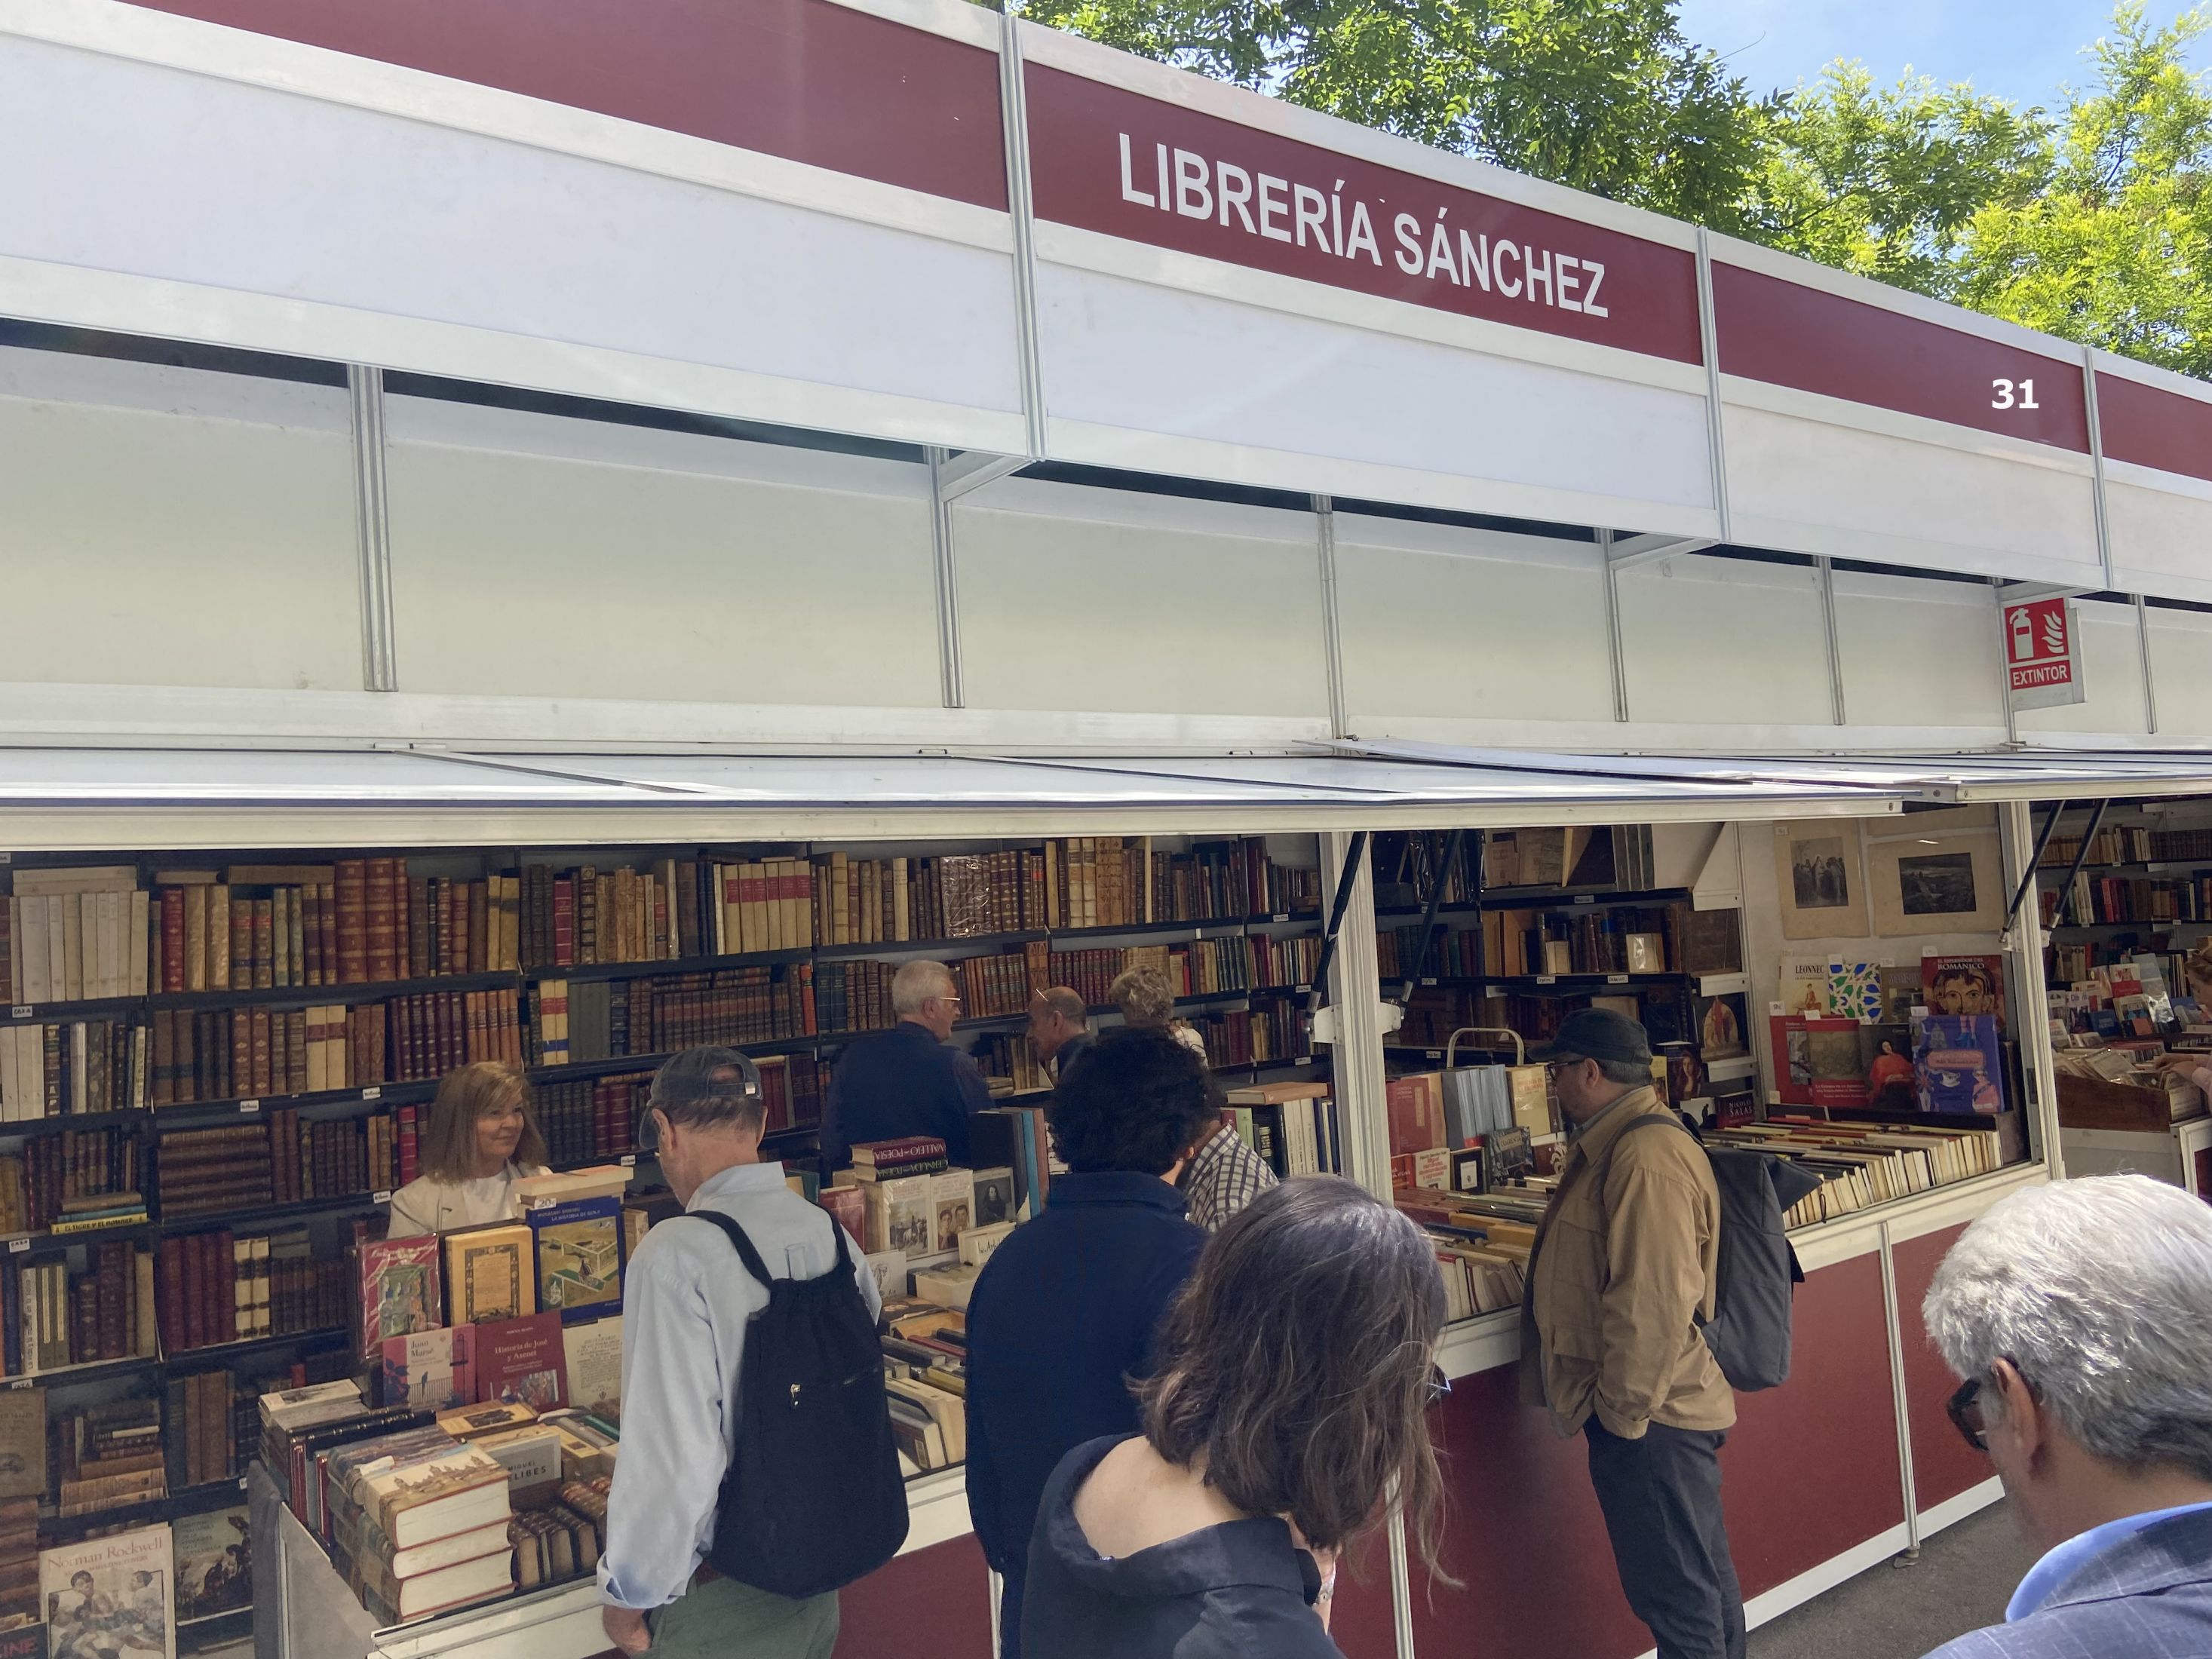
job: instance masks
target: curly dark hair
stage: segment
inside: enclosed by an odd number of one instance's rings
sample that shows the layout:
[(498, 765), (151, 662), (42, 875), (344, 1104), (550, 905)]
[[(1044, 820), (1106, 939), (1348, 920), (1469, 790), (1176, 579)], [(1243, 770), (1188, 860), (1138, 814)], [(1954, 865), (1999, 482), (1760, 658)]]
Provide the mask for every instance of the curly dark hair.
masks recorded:
[(1163, 1175), (1218, 1121), (1223, 1102), (1218, 1085), (1195, 1054), (1160, 1030), (1124, 1028), (1109, 1029), (1085, 1044), (1059, 1083), (1048, 1109), (1048, 1121), (1056, 1149), (1073, 1173), (1129, 1171)]
[(1136, 1384), (1146, 1439), (1163, 1461), (1187, 1469), (1203, 1464), (1206, 1481), (1240, 1510), (1253, 1516), (1286, 1515), (1316, 1547), (1338, 1548), (1380, 1519), (1394, 1494), (1402, 1502), (1432, 1577), (1451, 1583), (1437, 1560), (1442, 1482), (1427, 1422), (1435, 1356), (1446, 1306), (1433, 1249), (1410, 1219), (1352, 1182), (1335, 1176), (1292, 1179), (1262, 1194), (1213, 1236), (1162, 1330), (1157, 1372)]

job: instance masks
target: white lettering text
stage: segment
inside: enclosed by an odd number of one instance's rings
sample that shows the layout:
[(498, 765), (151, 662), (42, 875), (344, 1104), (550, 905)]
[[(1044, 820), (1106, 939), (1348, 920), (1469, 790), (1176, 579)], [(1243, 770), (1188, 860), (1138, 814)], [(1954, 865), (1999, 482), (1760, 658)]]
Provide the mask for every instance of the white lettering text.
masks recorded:
[(1288, 243), (1292, 240), (1290, 231), (1279, 223), (1280, 217), (1288, 211), (1289, 204), (1283, 193), (1288, 189), (1286, 180), (1261, 173), (1257, 177), (1260, 228), (1260, 234), (1264, 237)]
[(1120, 145), (1121, 172), (1121, 193), (1124, 200), (1146, 207), (1154, 206), (1154, 198), (1148, 193), (1134, 190), (1133, 179), (1131, 141), (1128, 135), (1124, 133), (1120, 136)]
[(1209, 187), (1209, 171), (1204, 158), (1192, 152), (1178, 149), (1174, 153), (1176, 186), (1176, 211), (1182, 216), (1201, 219), (1211, 218), (1213, 210)]
[(1418, 221), (1410, 214), (1399, 214), (1394, 221), (1394, 231), (1400, 246), (1395, 256), (1400, 269), (1408, 275), (1420, 275), (1425, 268)]
[(1509, 253), (1525, 266), (1525, 258), (1517, 245), (1500, 238), (1492, 246), (1492, 258), (1498, 293), (1506, 298), (1519, 298), (1524, 290), (1521, 278), (1517, 275), (1510, 287), (1506, 282), (1504, 263)]

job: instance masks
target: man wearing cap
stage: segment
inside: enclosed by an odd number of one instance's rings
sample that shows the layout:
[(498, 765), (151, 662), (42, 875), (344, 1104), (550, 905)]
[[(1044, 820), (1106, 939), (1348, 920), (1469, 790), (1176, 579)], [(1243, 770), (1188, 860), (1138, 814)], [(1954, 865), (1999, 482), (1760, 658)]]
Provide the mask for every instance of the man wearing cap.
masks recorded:
[(1623, 1134), (1638, 1120), (1674, 1115), (1652, 1087), (1650, 1049), (1644, 1027), (1618, 1013), (1590, 1008), (1571, 1014), (1542, 1054), (1573, 1139), (1532, 1253), (1522, 1322), (1521, 1384), (1524, 1402), (1547, 1407), (1561, 1437), (1582, 1433), (1622, 1585), (1632, 1611), (1650, 1628), (1660, 1659), (1743, 1659), (1745, 1617), (1723, 1521), (1717, 1453), (1735, 1416), (1732, 1393), (1698, 1327), (1715, 1312), (1720, 1202), (1707, 1158), (1691, 1133), (1673, 1125)]

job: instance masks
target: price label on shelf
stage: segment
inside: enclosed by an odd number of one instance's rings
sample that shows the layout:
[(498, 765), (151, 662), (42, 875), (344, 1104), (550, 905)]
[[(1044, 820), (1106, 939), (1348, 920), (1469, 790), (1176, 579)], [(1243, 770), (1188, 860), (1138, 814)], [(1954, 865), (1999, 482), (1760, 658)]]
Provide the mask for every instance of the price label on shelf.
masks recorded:
[(1554, 975), (1540, 975), (1536, 977), (1536, 983), (1540, 987), (1556, 985), (1558, 977)]
[(1595, 904), (1595, 895), (1578, 895), (1574, 896), (1571, 902), (1575, 906), (1589, 906)]
[(1425, 1058), (1431, 1060), (1442, 1060), (1444, 1056), (1444, 1051), (1438, 1049), (1431, 1048), (1425, 1051)]
[(238, 1489), (242, 1492), (248, 1489), (248, 1479), (245, 1477), (240, 1477), (237, 1481)]
[(8, 1385), (10, 1390), (26, 1390), (34, 1386), (36, 1379), (33, 1376), (27, 1376), (10, 1379)]
[(32, 1240), (27, 1237), (16, 1237), (9, 1239), (8, 1244), (9, 1253), (26, 1253), (31, 1249)]
[(1624, 985), (1630, 982), (1630, 975), (1624, 973), (1607, 975), (1607, 982), (1610, 985)]
[(387, 1204), (392, 1200), (393, 1193), (388, 1189), (372, 1193), (371, 1197), (372, 1202), (380, 1205)]
[(16, 1019), (29, 1019), (34, 1016), (34, 1007), (30, 1005), (16, 1005), (11, 1006), (11, 1017)]
[(1313, 1055), (1297, 1056), (1292, 1063), (1301, 1066), (1310, 1066), (1313, 1062)]
[(1297, 985), (1293, 988), (1295, 994), (1304, 995), (1310, 994), (1314, 988), (1309, 983)]
[(1431, 988), (1438, 985), (1439, 981), (1436, 976), (1425, 976), (1419, 981), (1420, 986)]
[(239, 1112), (242, 1115), (258, 1115), (261, 1109), (262, 1103), (259, 1099), (248, 1099), (240, 1101), (238, 1107)]
[(635, 1154), (623, 1154), (618, 1159), (619, 1166), (626, 1168), (635, 1168), (636, 1160)]
[(1268, 918), (1271, 923), (1286, 923), (1291, 919), (1289, 913), (1272, 914)]
[(375, 1101), (381, 1098), (381, 1086), (371, 1086), (364, 1088), (360, 1091), (361, 1098), (364, 1101)]

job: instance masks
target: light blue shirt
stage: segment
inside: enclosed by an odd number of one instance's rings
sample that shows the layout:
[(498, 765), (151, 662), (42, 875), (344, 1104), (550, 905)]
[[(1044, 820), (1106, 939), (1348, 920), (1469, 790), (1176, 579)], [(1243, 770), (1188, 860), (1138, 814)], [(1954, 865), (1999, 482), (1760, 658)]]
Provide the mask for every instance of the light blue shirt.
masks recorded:
[(2007, 1622), (2018, 1622), (2037, 1613), (2062, 1586), (2092, 1559), (2138, 1532), (2168, 1519), (2212, 1509), (2212, 1501), (2146, 1512), (2118, 1519), (2077, 1534), (2046, 1553), (2021, 1581), (2007, 1607)]
[[(735, 1441), (739, 1401), (738, 1376), (748, 1321), (768, 1304), (768, 1291), (744, 1271), (730, 1242), (713, 1226), (681, 1227), (671, 1221), (652, 1228), (629, 1265), (624, 1297), (622, 1433), (611, 1494), (605, 1547), (597, 1571), (604, 1601), (640, 1611), (665, 1605), (684, 1595), (712, 1541), (720, 1488)], [(686, 1210), (717, 1209), (740, 1223), (771, 1274), (810, 1279), (832, 1269), (837, 1222), (787, 1187), (780, 1163), (734, 1165), (702, 1182)], [(878, 1289), (859, 1250), (849, 1251), (859, 1287), (872, 1316), (881, 1310)]]

